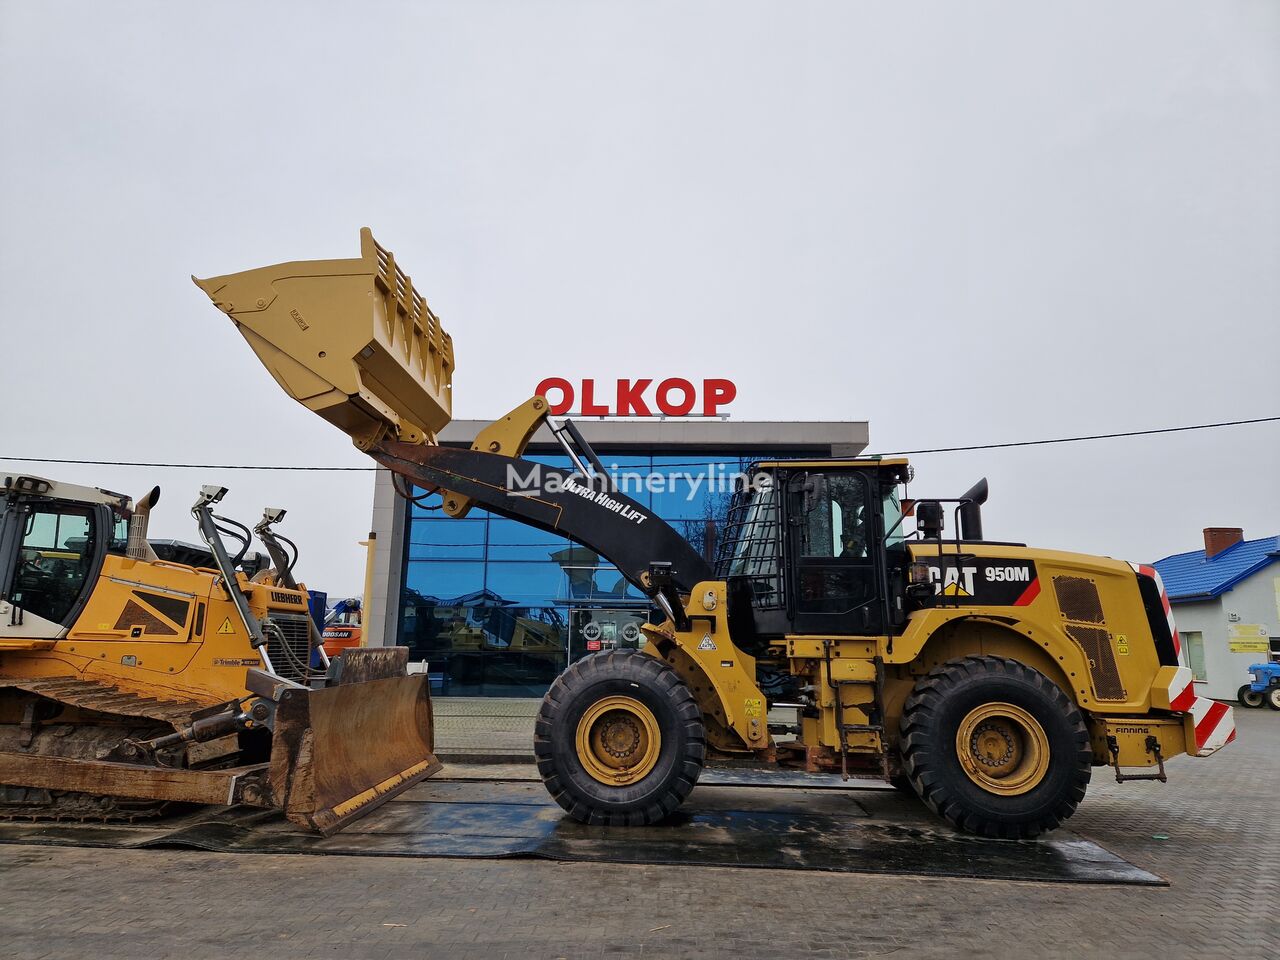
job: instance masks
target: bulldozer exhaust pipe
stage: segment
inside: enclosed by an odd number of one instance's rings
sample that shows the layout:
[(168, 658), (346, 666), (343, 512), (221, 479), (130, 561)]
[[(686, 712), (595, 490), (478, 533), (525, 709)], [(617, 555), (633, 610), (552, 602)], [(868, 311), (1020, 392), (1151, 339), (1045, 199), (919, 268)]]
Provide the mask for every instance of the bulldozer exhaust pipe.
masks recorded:
[(131, 559), (155, 562), (158, 558), (151, 547), (148, 540), (149, 514), (160, 498), (160, 487), (155, 485), (150, 492), (135, 503), (128, 524), (128, 537), (126, 553)]

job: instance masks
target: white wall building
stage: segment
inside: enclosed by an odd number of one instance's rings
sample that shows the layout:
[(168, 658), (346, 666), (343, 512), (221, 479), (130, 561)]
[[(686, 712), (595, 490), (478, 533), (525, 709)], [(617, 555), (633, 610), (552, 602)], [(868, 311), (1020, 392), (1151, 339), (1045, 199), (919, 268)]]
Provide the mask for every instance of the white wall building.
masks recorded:
[(1171, 556), (1154, 563), (1164, 582), (1199, 695), (1233, 701), (1240, 687), (1248, 681), (1248, 666), (1280, 657), (1280, 536), (1246, 541), (1240, 528), (1208, 528), (1204, 530), (1205, 548)]

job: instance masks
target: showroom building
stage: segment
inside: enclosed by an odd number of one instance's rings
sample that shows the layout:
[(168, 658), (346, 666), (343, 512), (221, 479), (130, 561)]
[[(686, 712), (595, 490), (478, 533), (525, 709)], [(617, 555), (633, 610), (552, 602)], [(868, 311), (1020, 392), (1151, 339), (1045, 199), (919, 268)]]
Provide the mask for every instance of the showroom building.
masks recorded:
[[(427, 661), (434, 696), (540, 697), (565, 665), (592, 651), (642, 644), (639, 628), (650, 612), (647, 600), (602, 557), (561, 537), (476, 509), (463, 519), (451, 519), (432, 509), (434, 497), (416, 505), (396, 493), (389, 471), (378, 470), (372, 528), (376, 538), (370, 582), (367, 642), (371, 645), (406, 644), (412, 661)], [(671, 524), (711, 560), (731, 493), (753, 461), (762, 458), (857, 456), (868, 442), (867, 422), (747, 422), (718, 417), (639, 417), (577, 420), (578, 425), (622, 491)], [(569, 461), (544, 423), (528, 446), (525, 459), (567, 469)], [(439, 437), (444, 445), (469, 446), (485, 421), (453, 421)]]

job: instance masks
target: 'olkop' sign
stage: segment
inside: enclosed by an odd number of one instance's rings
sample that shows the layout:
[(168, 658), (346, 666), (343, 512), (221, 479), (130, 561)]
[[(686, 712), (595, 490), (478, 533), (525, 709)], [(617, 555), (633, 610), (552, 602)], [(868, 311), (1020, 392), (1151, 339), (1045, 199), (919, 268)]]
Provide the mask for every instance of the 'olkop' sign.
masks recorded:
[(728, 379), (704, 379), (699, 386), (685, 378), (668, 378), (656, 382), (650, 378), (616, 380), (612, 398), (607, 393), (608, 388), (598, 388), (595, 379), (581, 379), (576, 390), (574, 383), (565, 378), (549, 377), (539, 383), (535, 392), (547, 398), (551, 415), (562, 415), (573, 409), (575, 400), (579, 400), (578, 413), (584, 416), (683, 417), (696, 413), (708, 417), (721, 416), (721, 410), (736, 398), (736, 385)]

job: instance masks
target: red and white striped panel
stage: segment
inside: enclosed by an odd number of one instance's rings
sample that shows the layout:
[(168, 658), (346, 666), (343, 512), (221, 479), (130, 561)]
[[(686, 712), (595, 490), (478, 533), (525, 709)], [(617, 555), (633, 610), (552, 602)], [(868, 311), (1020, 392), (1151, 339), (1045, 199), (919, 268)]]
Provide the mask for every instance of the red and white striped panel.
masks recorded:
[(1198, 757), (1207, 757), (1236, 738), (1233, 710), (1229, 705), (1195, 694), (1193, 672), (1185, 666), (1177, 669), (1168, 689), (1170, 709), (1176, 712), (1190, 713), (1193, 719), (1195, 740), (1194, 749), (1187, 752)]
[(1224, 703), (1203, 697), (1196, 697), (1191, 710), (1195, 725), (1196, 751), (1194, 756), (1201, 757), (1209, 756), (1236, 738), (1236, 731), (1232, 707)]
[(1175, 623), (1166, 589), (1157, 570), (1151, 566), (1129, 562), (1130, 567), (1138, 574), (1152, 578), (1158, 589), (1161, 603), (1171, 634), (1176, 656), (1179, 663), (1185, 666), (1186, 662), (1183, 655), (1180, 639)]

